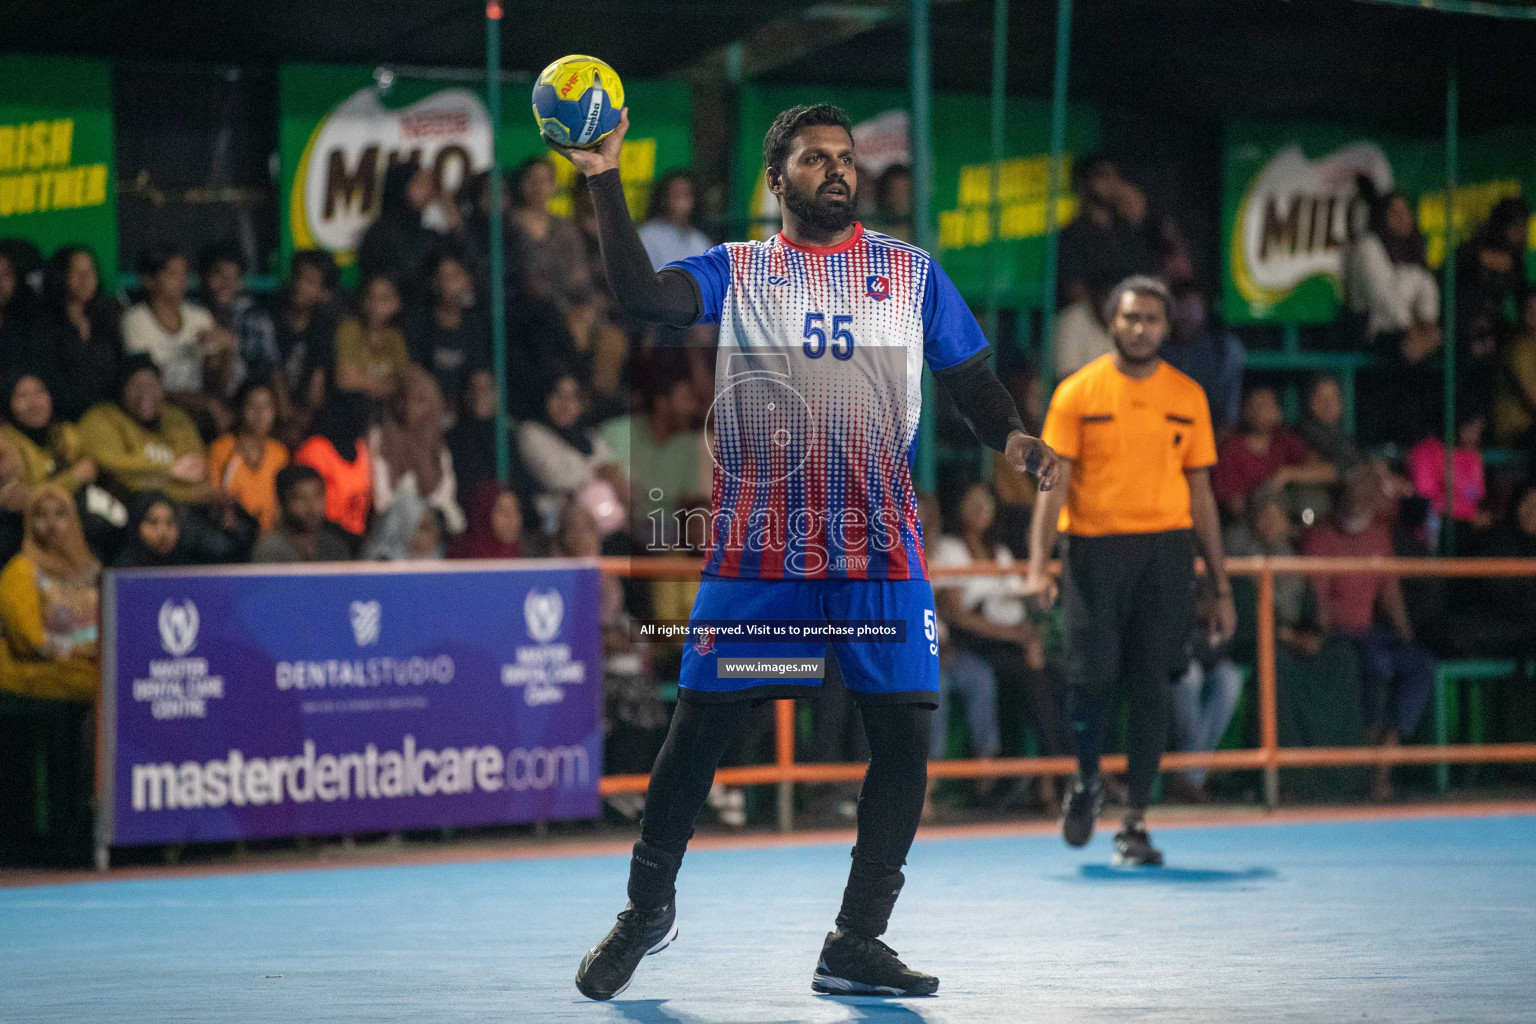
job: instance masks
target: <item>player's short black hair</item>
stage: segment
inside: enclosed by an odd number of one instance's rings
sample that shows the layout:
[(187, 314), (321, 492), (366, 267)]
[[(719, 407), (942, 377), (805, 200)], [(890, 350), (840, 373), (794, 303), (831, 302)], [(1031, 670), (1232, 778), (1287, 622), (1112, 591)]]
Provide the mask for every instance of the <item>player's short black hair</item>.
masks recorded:
[(783, 111), (774, 120), (764, 137), (763, 150), (765, 167), (772, 171), (782, 172), (796, 134), (805, 128), (819, 126), (836, 126), (842, 128), (852, 139), (852, 121), (842, 108), (829, 104), (821, 104), (799, 105)]
[(1119, 282), (1110, 292), (1102, 308), (1103, 323), (1111, 324), (1123, 296), (1128, 293), (1157, 299), (1163, 304), (1166, 321), (1172, 323), (1174, 311), (1174, 299), (1167, 285), (1157, 278), (1147, 275), (1132, 275)]
[(280, 503), (285, 503), (301, 483), (312, 481), (319, 482), (324, 490), (324, 478), (315, 468), (305, 464), (291, 464), (278, 471), (275, 478), (275, 493)]

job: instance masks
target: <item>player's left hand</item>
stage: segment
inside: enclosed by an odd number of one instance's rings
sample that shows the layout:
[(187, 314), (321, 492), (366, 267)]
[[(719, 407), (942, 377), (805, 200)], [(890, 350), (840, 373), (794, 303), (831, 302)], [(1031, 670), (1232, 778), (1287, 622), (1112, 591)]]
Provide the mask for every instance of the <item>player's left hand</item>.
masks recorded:
[(1062, 471), (1063, 463), (1052, 448), (1039, 439), (1016, 429), (1008, 438), (1005, 453), (1006, 460), (1018, 472), (1037, 476), (1039, 491), (1049, 491), (1058, 483)]
[(1211, 626), (1218, 642), (1223, 644), (1230, 640), (1235, 634), (1237, 625), (1237, 614), (1233, 595), (1230, 591), (1217, 597), (1214, 607)]
[(578, 172), (586, 176), (593, 176), (619, 167), (621, 147), (629, 126), (627, 107), (621, 110), (620, 122), (617, 127), (603, 139), (596, 149), (578, 149), (559, 144), (545, 136), (545, 143), (569, 159)]

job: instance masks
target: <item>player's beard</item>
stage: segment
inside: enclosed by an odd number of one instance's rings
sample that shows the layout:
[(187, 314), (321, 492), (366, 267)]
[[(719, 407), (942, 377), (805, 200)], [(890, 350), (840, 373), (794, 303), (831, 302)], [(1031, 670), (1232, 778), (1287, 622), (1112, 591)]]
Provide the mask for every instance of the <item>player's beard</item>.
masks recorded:
[(854, 222), (857, 205), (857, 193), (846, 181), (842, 183), (849, 188), (848, 200), (842, 203), (832, 202), (798, 189), (786, 176), (784, 180), (783, 202), (787, 209), (807, 227), (823, 233), (834, 234), (847, 228)]

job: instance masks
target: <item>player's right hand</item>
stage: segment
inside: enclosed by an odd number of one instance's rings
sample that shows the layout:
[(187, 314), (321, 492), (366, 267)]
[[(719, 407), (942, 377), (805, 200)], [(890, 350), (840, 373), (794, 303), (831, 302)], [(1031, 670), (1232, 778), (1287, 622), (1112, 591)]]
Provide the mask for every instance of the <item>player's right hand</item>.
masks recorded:
[(619, 167), (621, 147), (629, 125), (626, 107), (621, 110), (620, 121), (616, 128), (604, 138), (596, 149), (578, 149), (559, 144), (545, 136), (546, 143), (569, 160), (582, 175), (590, 177)]
[(1048, 573), (1042, 573), (1038, 575), (1032, 574), (1026, 576), (1023, 585), (1023, 596), (1040, 610), (1047, 611), (1054, 605), (1058, 595), (1058, 585), (1055, 577)]

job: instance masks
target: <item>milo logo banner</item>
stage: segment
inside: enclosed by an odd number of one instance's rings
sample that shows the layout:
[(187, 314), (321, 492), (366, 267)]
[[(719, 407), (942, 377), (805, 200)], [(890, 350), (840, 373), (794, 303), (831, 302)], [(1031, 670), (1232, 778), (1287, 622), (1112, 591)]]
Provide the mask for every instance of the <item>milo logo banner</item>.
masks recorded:
[[(1236, 122), (1227, 128), (1224, 158), (1224, 312), (1230, 322), (1331, 323), (1340, 309), (1344, 252), (1365, 225), (1368, 212), (1357, 190), (1360, 176), (1368, 178), (1380, 192), (1400, 190), (1414, 207), (1431, 267), (1438, 268), (1446, 254), (1446, 220), (1443, 140), (1357, 131), (1334, 126), (1267, 126)], [(1536, 134), (1526, 129), (1506, 129), (1463, 139), (1455, 216), (1459, 240), (1476, 230), (1500, 197), (1532, 193), (1536, 176), (1516, 154), (1529, 151)]]
[[(1012, 98), (1008, 101), (1003, 162), (999, 165), (997, 244), (993, 244), (991, 143), (984, 126), (989, 123), (990, 99), (976, 94), (935, 94), (932, 105), (934, 168), (933, 218), (937, 232), (937, 256), (963, 295), (973, 303), (984, 301), (996, 273), (1004, 303), (1036, 304), (1044, 269), (1046, 202), (1049, 178), (1049, 103)], [(753, 237), (766, 238), (779, 228), (777, 201), (766, 189), (761, 139), (775, 116), (782, 110), (800, 103), (834, 102), (850, 113), (859, 164), (860, 217), (871, 227), (906, 234), (903, 226), (882, 223), (876, 212), (878, 179), (892, 166), (909, 164), (907, 93), (899, 90), (748, 86), (742, 89), (737, 189)], [(1083, 155), (1098, 147), (1097, 113), (1074, 105), (1068, 112), (1067, 154), (1057, 212), (1058, 223), (1065, 224), (1076, 215), (1075, 203), (1067, 186), (1072, 154)]]
[(427, 569), (375, 565), (134, 571), (109, 574), (104, 605), (104, 734), (103, 846), (359, 832), (587, 817), (598, 814), (602, 745), (602, 664), (598, 633), (600, 579), (597, 568), (578, 562), (535, 562), (514, 566), (486, 563)]
[(61, 245), (78, 242), (90, 245), (97, 254), (105, 288), (114, 288), (117, 259), (116, 194), (110, 65), (102, 61), (0, 54), (0, 237), (19, 237), (35, 243), (45, 256)]
[[(320, 248), (333, 252), (342, 267), (350, 267), (364, 232), (377, 215), (383, 178), (391, 163), (414, 158), (432, 171), (444, 193), (454, 194), (468, 177), (491, 166), (492, 130), (482, 86), (403, 76), (360, 66), (284, 65), (279, 72), (280, 146), (284, 262), (295, 249)], [(642, 214), (655, 176), (691, 161), (691, 101), (684, 83), (625, 81), (632, 122), (621, 173), (633, 211)], [(549, 154), (532, 120), (528, 86), (502, 86), (502, 129), (498, 144), (503, 165), (509, 168), (529, 155)], [(557, 212), (569, 212), (574, 170), (564, 158), (553, 155), (561, 190), (553, 204)]]

